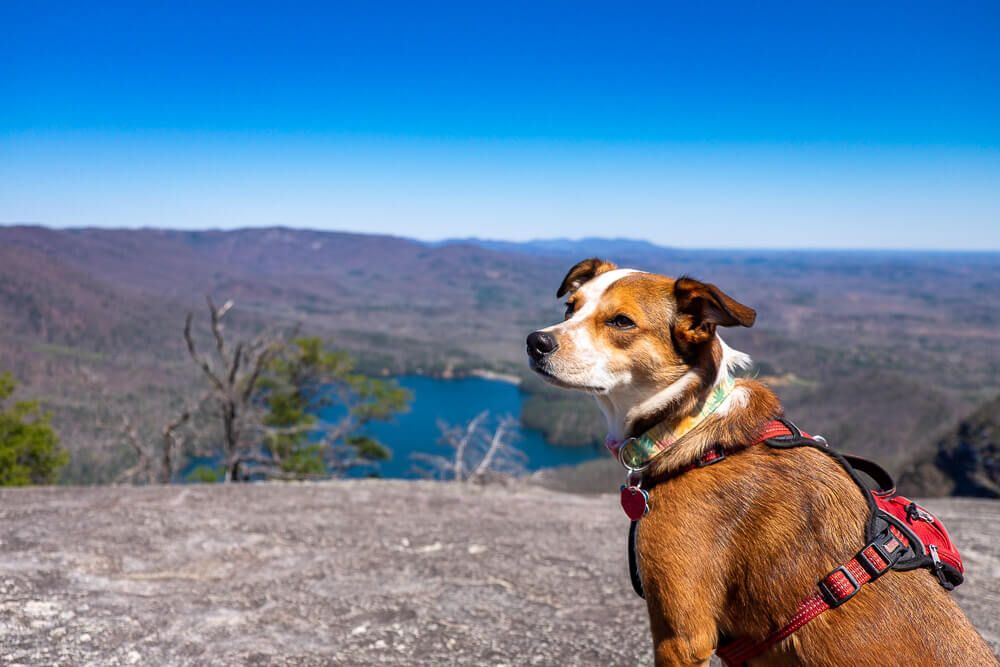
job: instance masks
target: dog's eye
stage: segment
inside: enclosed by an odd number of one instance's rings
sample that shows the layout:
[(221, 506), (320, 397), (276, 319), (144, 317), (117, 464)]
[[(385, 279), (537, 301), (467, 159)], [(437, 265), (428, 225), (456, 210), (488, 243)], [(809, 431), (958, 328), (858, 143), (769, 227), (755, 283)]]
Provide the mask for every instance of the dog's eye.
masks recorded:
[(569, 319), (573, 315), (575, 308), (574, 304), (571, 302), (566, 304), (566, 308), (564, 318)]
[(633, 320), (626, 316), (621, 314), (620, 314), (607, 321), (607, 325), (621, 329), (631, 329), (636, 326)]

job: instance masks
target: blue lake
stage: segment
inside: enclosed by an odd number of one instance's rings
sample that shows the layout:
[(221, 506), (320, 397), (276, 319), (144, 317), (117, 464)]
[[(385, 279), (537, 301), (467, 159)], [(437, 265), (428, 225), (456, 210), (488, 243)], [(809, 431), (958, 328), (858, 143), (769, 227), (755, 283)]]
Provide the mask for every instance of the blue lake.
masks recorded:
[[(420, 376), (402, 376), (397, 379), (400, 385), (410, 390), (414, 396), (409, 412), (399, 415), (392, 423), (378, 423), (370, 425), (368, 431), (392, 450), (392, 460), (381, 463), (379, 471), (382, 476), (394, 478), (412, 478), (418, 476), (413, 469), (414, 463), (409, 455), (416, 451), (447, 456), (452, 450), (440, 443), (439, 420), (455, 425), (464, 424), (484, 410), (490, 411), (492, 425), (497, 417), (507, 414), (519, 417), (523, 396), (516, 386), (505, 382), (476, 378), (446, 380)], [(527, 455), (528, 470), (578, 463), (601, 456), (602, 452), (596, 447), (560, 447), (547, 444), (539, 431), (521, 429), (514, 444)]]

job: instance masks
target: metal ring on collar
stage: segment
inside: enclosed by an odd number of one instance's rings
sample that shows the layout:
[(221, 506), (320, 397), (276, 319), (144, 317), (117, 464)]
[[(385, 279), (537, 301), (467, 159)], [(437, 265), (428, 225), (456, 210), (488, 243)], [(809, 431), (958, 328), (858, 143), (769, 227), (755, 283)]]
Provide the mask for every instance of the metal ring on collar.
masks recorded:
[(650, 464), (648, 461), (644, 464), (638, 467), (635, 467), (625, 462), (625, 450), (632, 444), (638, 442), (638, 438), (631, 437), (624, 440), (618, 450), (618, 457), (620, 464), (631, 473), (636, 473), (644, 471)]

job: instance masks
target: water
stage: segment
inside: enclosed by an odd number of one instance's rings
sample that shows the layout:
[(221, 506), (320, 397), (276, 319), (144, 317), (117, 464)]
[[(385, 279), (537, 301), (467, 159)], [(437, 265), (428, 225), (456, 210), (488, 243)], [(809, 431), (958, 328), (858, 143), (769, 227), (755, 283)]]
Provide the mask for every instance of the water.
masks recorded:
[[(414, 395), (410, 411), (398, 416), (393, 423), (374, 423), (369, 426), (369, 432), (392, 450), (392, 460), (380, 463), (379, 473), (384, 477), (397, 478), (412, 478), (418, 476), (413, 469), (411, 453), (422, 452), (446, 456), (453, 450), (439, 443), (440, 433), (437, 423), (439, 419), (454, 425), (466, 423), (483, 410), (490, 410), (492, 424), (497, 417), (506, 414), (520, 416), (523, 397), (516, 386), (505, 382), (476, 378), (447, 380), (418, 376), (402, 376), (397, 379), (400, 385), (412, 391)], [(574, 464), (595, 458), (602, 454), (597, 447), (559, 447), (547, 444), (539, 431), (522, 429), (514, 444), (527, 455), (527, 469), (532, 470), (561, 465)]]

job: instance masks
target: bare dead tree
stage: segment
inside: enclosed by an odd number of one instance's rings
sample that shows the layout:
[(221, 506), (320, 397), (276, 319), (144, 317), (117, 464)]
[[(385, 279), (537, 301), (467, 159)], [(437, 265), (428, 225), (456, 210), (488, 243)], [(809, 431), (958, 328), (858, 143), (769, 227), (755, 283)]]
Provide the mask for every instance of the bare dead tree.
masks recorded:
[[(141, 429), (128, 414), (118, 415), (118, 426), (109, 426), (101, 416), (97, 417), (97, 427), (119, 432), (135, 454), (135, 463), (115, 477), (115, 483), (127, 483), (140, 484), (160, 482), (168, 485), (172, 480), (175, 468), (175, 452), (180, 451), (184, 443), (184, 437), (180, 430), (191, 418), (191, 410), (185, 407), (180, 414), (165, 425), (161, 433), (161, 446), (157, 456), (156, 445), (150, 441), (148, 424), (144, 424), (145, 428)], [(106, 381), (87, 369), (82, 369), (85, 380), (104, 401), (109, 404), (115, 403), (109, 393)], [(159, 456), (159, 466), (154, 465)]]
[(152, 466), (150, 455), (141, 440), (137, 429), (128, 415), (121, 415), (121, 428), (126, 440), (136, 454), (136, 464), (121, 472), (115, 480), (120, 483), (127, 482), (140, 484), (151, 482)]
[(462, 481), (464, 476), (466, 463), (465, 459), (470, 443), (478, 433), (480, 426), (488, 416), (488, 411), (483, 411), (471, 420), (464, 429), (450, 429), (440, 423), (438, 427), (442, 430), (445, 440), (450, 443), (454, 443), (455, 455), (452, 469), (455, 480)]
[(224, 335), (223, 319), (234, 305), (231, 299), (218, 308), (210, 297), (206, 297), (210, 320), (210, 328), (215, 344), (214, 358), (199, 353), (192, 332), (193, 313), (188, 313), (185, 323), (184, 336), (189, 356), (199, 366), (210, 385), (210, 392), (218, 410), (223, 433), (223, 463), (225, 467), (224, 482), (239, 481), (241, 464), (251, 465), (258, 462), (249, 435), (255, 420), (253, 394), (265, 365), (281, 347), (280, 339), (265, 335), (248, 342), (240, 341), (230, 350)]
[(179, 429), (190, 420), (191, 412), (185, 409), (177, 418), (166, 425), (162, 432), (162, 439), (160, 481), (165, 484), (169, 484), (173, 478), (174, 470), (174, 452), (182, 449), (184, 442), (183, 438), (179, 433)]
[(489, 443), (485, 453), (472, 473), (472, 479), (481, 479), (493, 470), (505, 472), (508, 464), (522, 469), (525, 455), (510, 443), (519, 422), (510, 415), (506, 415), (500, 419), (495, 429), (489, 439)]
[(174, 472), (174, 453), (183, 446), (183, 437), (178, 431), (190, 418), (190, 412), (186, 410), (176, 418), (165, 426), (162, 431), (162, 438), (158, 467), (154, 462), (155, 447), (143, 442), (138, 430), (128, 415), (121, 416), (121, 430), (136, 455), (136, 463), (117, 476), (116, 481), (120, 483), (128, 482), (137, 484), (158, 483), (169, 484), (172, 480)]
[(526, 455), (513, 444), (518, 434), (518, 420), (510, 415), (501, 416), (493, 430), (488, 427), (489, 411), (483, 411), (464, 425), (457, 426), (439, 422), (442, 443), (453, 449), (452, 455), (446, 456), (423, 453), (415, 453), (410, 456), (416, 463), (415, 470), (424, 477), (469, 482), (479, 482), (494, 477), (510, 477), (524, 474)]

